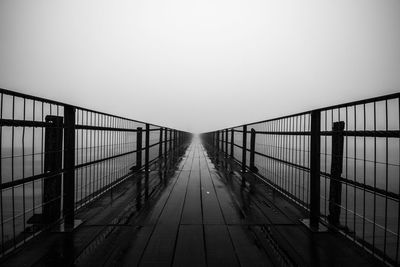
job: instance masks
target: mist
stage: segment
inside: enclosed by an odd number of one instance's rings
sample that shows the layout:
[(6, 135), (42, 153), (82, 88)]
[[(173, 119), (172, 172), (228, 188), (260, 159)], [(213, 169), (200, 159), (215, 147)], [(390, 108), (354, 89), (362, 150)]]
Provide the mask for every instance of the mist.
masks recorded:
[(297, 1), (293, 0), (277, 1), (238, 0), (188, 1), (179, 0), (99, 1), (78, 0), (68, 1), (37, 1), (1, 0), (0, 5), (0, 87), (143, 121), (193, 132), (203, 132), (355, 100), (396, 92), (400, 89), (400, 2), (396, 0), (334, 1), (321, 0)]

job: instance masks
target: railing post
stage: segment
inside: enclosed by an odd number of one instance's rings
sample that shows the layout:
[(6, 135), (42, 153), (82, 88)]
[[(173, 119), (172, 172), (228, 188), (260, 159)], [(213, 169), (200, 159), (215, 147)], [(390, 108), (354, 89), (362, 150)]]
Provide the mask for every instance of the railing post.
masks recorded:
[(75, 173), (74, 169), (75, 165), (75, 108), (72, 106), (65, 106), (64, 109), (65, 124), (64, 131), (64, 170), (65, 168), (63, 183), (64, 190), (63, 207), (64, 219), (65, 225), (69, 228), (74, 226), (75, 195)]
[(211, 134), (211, 144), (210, 144), (214, 149), (215, 147), (215, 134), (213, 131)]
[(177, 138), (178, 134), (177, 136), (177, 130), (174, 130), (174, 150), (176, 150), (178, 141), (177, 139), (178, 137)]
[(169, 137), (169, 151), (173, 150), (172, 149), (173, 141), (173, 131), (172, 128), (169, 132), (170, 136)]
[(168, 144), (168, 140), (167, 142), (168, 138), (168, 130), (169, 129), (165, 128), (164, 135), (164, 157), (168, 156), (167, 155), (168, 147), (167, 148)]
[(163, 157), (162, 156), (162, 152), (163, 140), (163, 129), (161, 126), (160, 130), (159, 141), (159, 158)]
[(255, 146), (256, 132), (253, 127), (251, 130), (250, 148), (250, 171), (257, 173), (258, 171), (258, 170), (255, 166), (254, 159), (255, 161)]
[(146, 124), (145, 141), (145, 171), (148, 172), (149, 170), (149, 152), (150, 134), (150, 125), (148, 124)]
[[(51, 126), (45, 128), (45, 150), (44, 173), (53, 173), (61, 171), (62, 167), (62, 157), (63, 123), (63, 118), (58, 116), (52, 116), (50, 115), (45, 118), (47, 123), (51, 123)], [(43, 182), (43, 190), (42, 199), (43, 207), (41, 223), (48, 225), (54, 223), (60, 218), (61, 212), (61, 174), (57, 174), (44, 179)]]
[(149, 152), (150, 134), (150, 125), (146, 123), (145, 132), (145, 173), (145, 182), (144, 180), (145, 188), (145, 199), (148, 199), (149, 193)]
[(311, 229), (318, 230), (319, 226), (320, 206), (320, 110), (315, 110), (311, 112), (311, 129), (310, 162), (310, 221), (309, 221)]
[(219, 146), (220, 140), (219, 131), (216, 131), (216, 150), (219, 154)]
[(231, 144), (230, 151), (230, 157), (233, 158), (234, 158), (234, 129), (231, 129), (231, 142), (230, 146)]
[(340, 224), (340, 220), (342, 184), (340, 180), (342, 172), (343, 166), (343, 152), (344, 138), (343, 133), (345, 126), (344, 120), (339, 122), (333, 122), (332, 148), (331, 171), (330, 187), (329, 200), (329, 211), (328, 220), (330, 224), (337, 226)]
[(137, 171), (141, 169), (142, 165), (142, 127), (138, 127), (137, 130), (137, 134), (136, 145), (137, 143), (136, 150), (136, 166), (135, 168)]
[(228, 157), (229, 153), (228, 152), (228, 129), (225, 129), (225, 157)]
[(222, 154), (222, 157), (224, 157), (224, 151), (225, 153), (224, 148), (224, 132), (222, 129), (220, 132), (221, 142), (221, 146), (220, 150)]
[(245, 125), (243, 126), (242, 143), (242, 164), (241, 168), (243, 174), (244, 173), (246, 172), (246, 165), (247, 147), (247, 125)]
[(216, 164), (219, 164), (219, 144), (220, 140), (219, 131), (216, 131), (216, 151), (215, 149), (216, 153)]

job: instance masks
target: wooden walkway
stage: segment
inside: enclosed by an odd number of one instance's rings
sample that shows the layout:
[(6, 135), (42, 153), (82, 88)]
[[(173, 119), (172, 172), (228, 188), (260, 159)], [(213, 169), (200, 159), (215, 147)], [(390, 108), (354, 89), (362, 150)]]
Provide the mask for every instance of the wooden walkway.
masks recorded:
[(85, 222), (74, 233), (68, 234), (49, 233), (31, 244), (6, 261), (0, 264), (7, 266), (192, 266), (371, 266), (379, 266), (379, 262), (344, 237), (336, 233), (312, 233), (298, 220), (307, 216), (279, 194), (250, 175), (246, 176), (247, 182), (245, 188), (241, 186), (241, 175), (234, 164), (227, 159), (221, 159), (218, 167), (208, 155), (204, 147), (198, 140), (194, 140), (190, 145), (176, 167), (168, 172), (152, 171), (147, 179), (138, 174), (116, 189), (113, 196), (107, 195), (78, 214)]
[[(258, 247), (245, 225), (246, 221), (237, 205), (231, 198), (230, 193), (212, 169), (212, 164), (201, 144), (193, 142), (188, 149), (185, 157), (179, 166), (176, 175), (170, 180), (160, 196), (147, 206), (144, 212), (128, 223), (137, 227), (133, 229), (126, 229), (115, 235), (115, 255), (111, 255), (106, 261), (106, 265), (125, 266), (172, 266), (243, 266), (268, 266), (272, 264), (267, 254)], [(111, 252), (108, 244), (104, 249), (100, 249), (88, 257), (77, 262), (77, 266), (99, 266), (104, 264), (104, 253)]]

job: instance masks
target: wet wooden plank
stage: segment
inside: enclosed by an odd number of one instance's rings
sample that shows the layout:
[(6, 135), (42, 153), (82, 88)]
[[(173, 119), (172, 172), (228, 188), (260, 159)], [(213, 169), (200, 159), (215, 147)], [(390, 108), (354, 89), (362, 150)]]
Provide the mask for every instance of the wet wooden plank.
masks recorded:
[(208, 266), (213, 266), (217, 267), (222, 266), (240, 266), (232, 243), (226, 225), (205, 225), (205, 238), (206, 242), (207, 254)]
[(192, 170), (190, 174), (189, 180), (185, 202), (183, 211), (182, 216), (181, 224), (202, 224), (202, 214), (200, 186), (201, 183), (200, 178), (200, 172), (198, 171)]
[(143, 252), (150, 237), (153, 229), (151, 226), (142, 227), (137, 230), (134, 236), (126, 237), (132, 239), (129, 245), (115, 257), (114, 261), (110, 260), (105, 266), (138, 266)]
[(169, 197), (172, 192), (180, 174), (181, 173), (176, 173), (173, 177), (168, 180), (160, 195), (154, 202), (152, 201), (145, 207), (141, 211), (140, 215), (138, 218), (131, 221), (130, 224), (143, 225), (141, 226), (148, 225), (155, 225), (160, 216), (163, 209), (164, 208)]
[(273, 236), (286, 251), (290, 251), (293, 255), (294, 253), (310, 266), (376, 266), (381, 265), (377, 260), (369, 257), (362, 257), (366, 253), (358, 248), (343, 236), (334, 235), (327, 233), (314, 234), (309, 231), (302, 225), (295, 225), (291, 226), (281, 225), (273, 228)]
[(261, 250), (256, 244), (255, 240), (251, 238), (250, 234), (246, 228), (241, 226), (227, 226), (232, 239), (233, 244), (239, 260), (241, 266), (258, 266), (262, 267), (269, 266), (274, 266), (270, 260), (264, 251)]
[(180, 267), (180, 266), (184, 267), (189, 266), (199, 267), (206, 266), (206, 258), (204, 249), (203, 230), (202, 225), (181, 225), (179, 229), (173, 266)]
[(215, 193), (214, 187), (212, 183), (210, 174), (208, 169), (201, 169), (201, 174), (202, 188), (201, 195), (202, 193), (203, 216), (203, 223), (206, 224), (225, 224), (225, 223), (217, 197)]
[(141, 262), (141, 266), (166, 266), (171, 264), (174, 252), (175, 243), (185, 196), (190, 171), (182, 171), (174, 188), (164, 208), (152, 235), (146, 248)]
[(233, 199), (233, 197), (227, 187), (219, 178), (215, 173), (211, 173), (212, 181), (213, 182), (217, 197), (219, 201), (221, 208), (226, 224), (239, 224), (246, 223), (244, 219), (243, 214), (242, 215), (238, 206)]
[(161, 227), (157, 227), (153, 233), (145, 250), (141, 261), (139, 266), (170, 266), (173, 258), (174, 252), (174, 248), (178, 229), (178, 225), (164, 225)]

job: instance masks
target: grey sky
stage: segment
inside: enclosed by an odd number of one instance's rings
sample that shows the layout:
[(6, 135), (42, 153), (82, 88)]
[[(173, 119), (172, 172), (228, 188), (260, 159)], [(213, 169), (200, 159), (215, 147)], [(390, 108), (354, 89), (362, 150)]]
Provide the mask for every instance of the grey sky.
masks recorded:
[(69, 1), (51, 0), (0, 0), (0, 87), (49, 98), (106, 112), (195, 132), (205, 131), (307, 110), (323, 106), (400, 91), (400, 1), (396, 0), (209, 0), (73, 0)]

